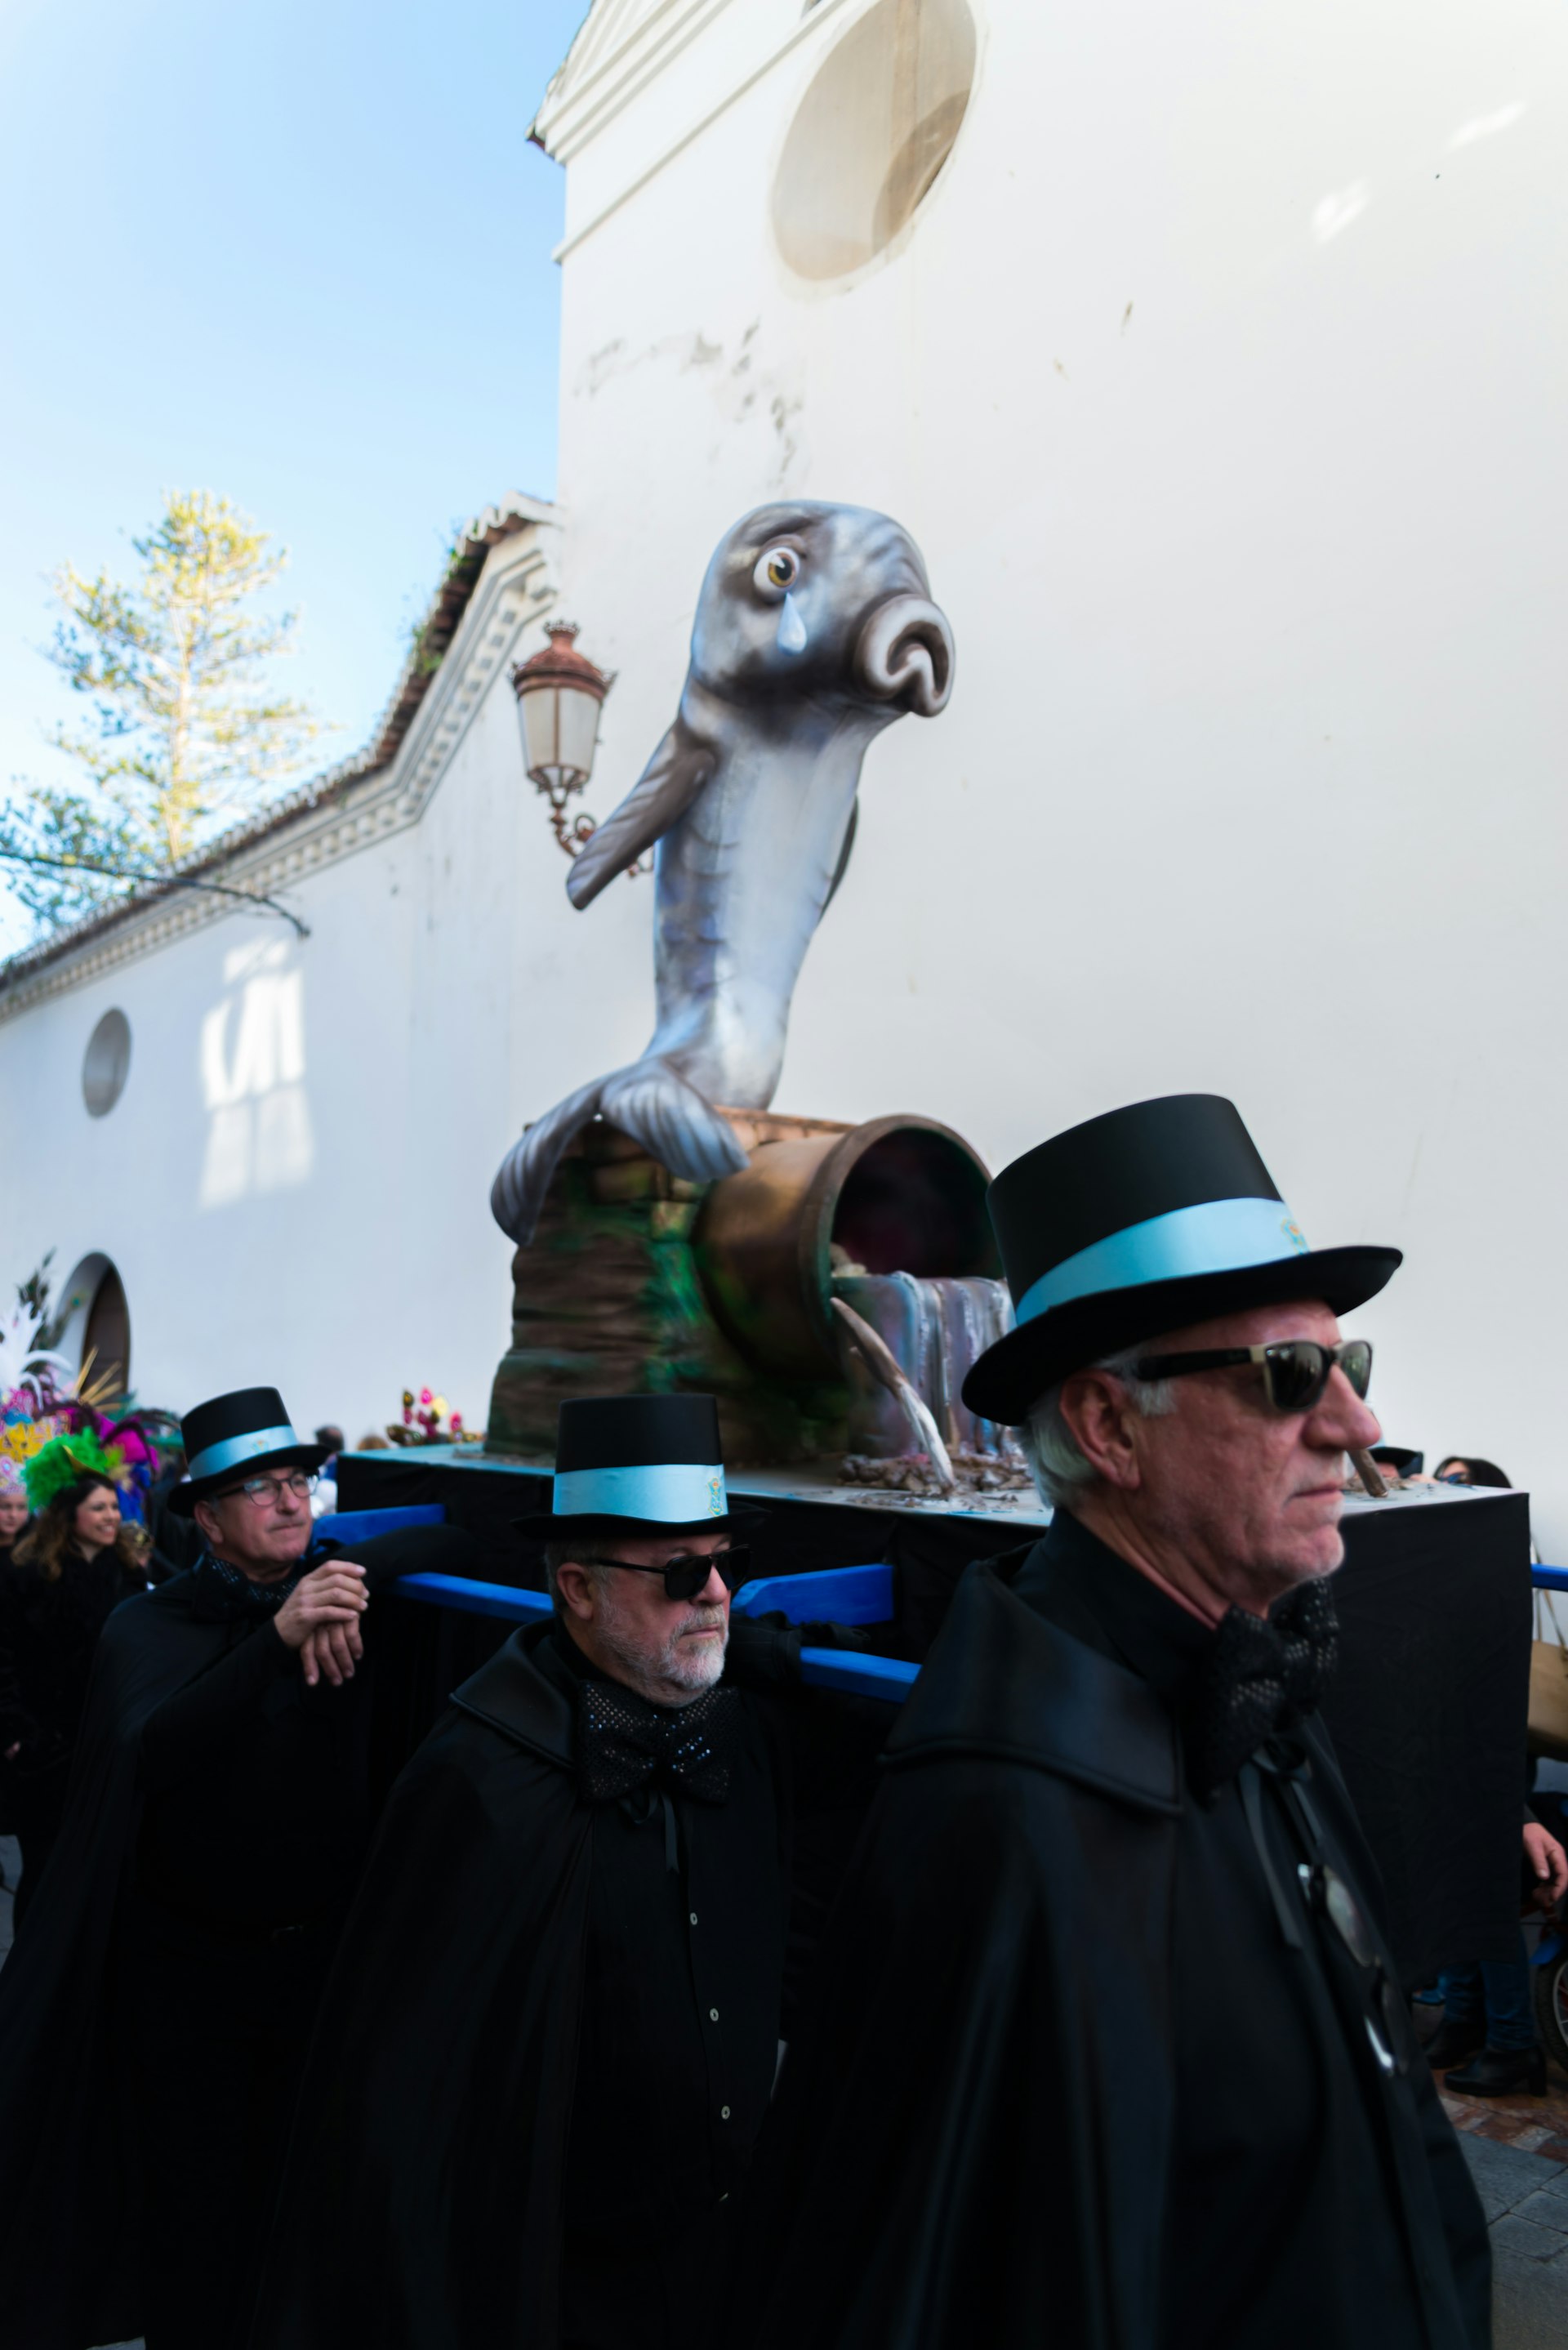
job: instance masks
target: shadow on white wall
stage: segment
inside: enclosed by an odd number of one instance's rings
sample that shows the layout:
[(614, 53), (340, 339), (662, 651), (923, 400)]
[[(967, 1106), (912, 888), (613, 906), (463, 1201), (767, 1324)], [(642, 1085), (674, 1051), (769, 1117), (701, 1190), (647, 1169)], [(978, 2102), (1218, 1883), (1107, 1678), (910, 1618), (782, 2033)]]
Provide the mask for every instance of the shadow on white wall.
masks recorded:
[(224, 959), (225, 996), (203, 1018), (201, 1040), (201, 1078), (209, 1124), (197, 1201), (202, 1210), (226, 1206), (249, 1195), (298, 1185), (308, 1178), (314, 1164), (314, 1141), (306, 1085), (302, 972), (288, 967), (292, 948), (285, 941), (234, 949)]

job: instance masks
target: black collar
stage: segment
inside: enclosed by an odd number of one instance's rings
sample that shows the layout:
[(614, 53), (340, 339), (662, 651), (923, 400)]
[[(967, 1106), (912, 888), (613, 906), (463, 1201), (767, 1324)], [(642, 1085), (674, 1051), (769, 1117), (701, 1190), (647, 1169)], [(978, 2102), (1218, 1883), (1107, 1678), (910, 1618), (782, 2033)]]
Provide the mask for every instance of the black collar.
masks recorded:
[(981, 1757), (1041, 1770), (1146, 1810), (1174, 1816), (1182, 1809), (1179, 1760), (1173, 1718), (1159, 1696), (1134, 1671), (1024, 1602), (982, 1562), (967, 1569), (939, 1638), (888, 1742), (885, 1758), (891, 1769), (952, 1757)]
[(568, 1772), (574, 1764), (575, 1686), (556, 1656), (555, 1627), (552, 1622), (524, 1627), (512, 1636), (489, 1661), (452, 1695), (452, 1705), (548, 1762)]
[(1092, 1626), (1104, 1636), (1093, 1645), (1103, 1646), (1178, 1709), (1213, 1647), (1214, 1633), (1067, 1511), (1058, 1507), (1047, 1534), (1033, 1551), (1012, 1585), (1016, 1594), (1038, 1613), (1081, 1637), (1093, 1638)]

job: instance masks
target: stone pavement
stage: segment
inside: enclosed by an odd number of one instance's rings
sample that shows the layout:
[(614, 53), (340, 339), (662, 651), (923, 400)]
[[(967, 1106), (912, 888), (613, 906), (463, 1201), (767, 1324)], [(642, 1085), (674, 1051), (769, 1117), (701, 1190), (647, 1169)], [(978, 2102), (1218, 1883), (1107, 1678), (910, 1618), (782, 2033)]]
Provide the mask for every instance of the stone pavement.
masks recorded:
[(1460, 2137), (1489, 2221), (1494, 2261), (1494, 2350), (1562, 2350), (1568, 2338), (1568, 2166), (1501, 2141), (1469, 2132)]
[[(1469, 2159), (1490, 2230), (1495, 2266), (1493, 2350), (1563, 2350), (1568, 2342), (1568, 2076), (1552, 2067), (1546, 2099), (1522, 2097), (1488, 2101), (1442, 2095)], [(16, 1841), (0, 1837), (0, 1862), (8, 1886), (15, 1886), (20, 1866)], [(11, 1941), (11, 1898), (8, 1891), (0, 1893), (0, 1962)], [(144, 2350), (136, 2345), (107, 2345), (105, 2350)]]

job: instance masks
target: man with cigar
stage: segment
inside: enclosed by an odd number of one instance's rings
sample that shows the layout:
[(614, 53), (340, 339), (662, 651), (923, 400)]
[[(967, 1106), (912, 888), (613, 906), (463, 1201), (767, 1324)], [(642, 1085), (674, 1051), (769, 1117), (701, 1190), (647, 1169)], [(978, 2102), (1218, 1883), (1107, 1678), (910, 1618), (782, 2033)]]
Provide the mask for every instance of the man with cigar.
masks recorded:
[(1464, 2161), (1417, 2051), (1378, 1920), (1378, 1881), (1314, 1708), (1335, 1648), (1332, 1596), (1345, 1454), (1376, 1440), (1367, 1342), (1342, 1339), (1336, 1317), (1376, 1294), (1400, 1262), (1391, 1248), (1309, 1249), (1230, 1102), (1192, 1095), (1133, 1105), (1062, 1134), (1004, 1170), (990, 1200), (1018, 1321), (973, 1367), (964, 1402), (1016, 1427), (1054, 1521), (1030, 1551), (970, 1569), (888, 1749), (886, 1780), (838, 1908), (758, 2165), (732, 2343), (778, 2350), (1479, 2350), (1490, 2340), (1487, 2233)]
[[(394, 1791), (337, 1965), (264, 2282), (254, 2350), (327, 2350), (358, 2342), (398, 2350), (703, 2350), (724, 2273), (732, 2220), (777, 2068), (784, 2009), (795, 1752), (788, 1714), (812, 1711), (810, 1692), (794, 1691), (802, 1633), (730, 1625), (730, 1595), (748, 1571), (725, 1491), (715, 1401), (708, 1396), (627, 1396), (563, 1404), (552, 1511), (524, 1528), (544, 1537), (555, 1619), (521, 1631), (462, 1689)], [(829, 1776), (843, 1751), (822, 1740)]]
[(255, 2269), (323, 1980), (373, 1824), (370, 1724), (375, 1638), (366, 1630), (379, 1584), (417, 1568), (472, 1572), (472, 1538), (443, 1526), (401, 1531), (358, 1546), (353, 1561), (314, 1548), (310, 1493), (322, 1451), (294, 1430), (276, 1389), (240, 1390), (195, 1408), (182, 1422), (190, 1475), (170, 1502), (202, 1538), (194, 1568), (117, 1608), (100, 1636), (63, 1827), (47, 1876), (0, 1979), (0, 2255), (5, 2277), (5, 2338), (33, 2350), (64, 2350), (145, 2334), (147, 2350), (231, 2350), (243, 2340)]

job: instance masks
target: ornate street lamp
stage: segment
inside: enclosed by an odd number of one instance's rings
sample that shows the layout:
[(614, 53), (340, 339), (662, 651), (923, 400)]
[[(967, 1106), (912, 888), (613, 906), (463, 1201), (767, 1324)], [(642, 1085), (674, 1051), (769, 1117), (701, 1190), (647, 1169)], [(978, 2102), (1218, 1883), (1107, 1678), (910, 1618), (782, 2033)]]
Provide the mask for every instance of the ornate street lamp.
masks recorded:
[(567, 811), (571, 797), (585, 789), (592, 771), (600, 708), (613, 681), (574, 648), (578, 627), (565, 620), (546, 622), (547, 647), (513, 669), (513, 681), (517, 698), (526, 773), (549, 803), (551, 826), (557, 842), (567, 855), (575, 857), (595, 829), (594, 820), (584, 811), (572, 819)]

